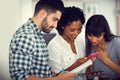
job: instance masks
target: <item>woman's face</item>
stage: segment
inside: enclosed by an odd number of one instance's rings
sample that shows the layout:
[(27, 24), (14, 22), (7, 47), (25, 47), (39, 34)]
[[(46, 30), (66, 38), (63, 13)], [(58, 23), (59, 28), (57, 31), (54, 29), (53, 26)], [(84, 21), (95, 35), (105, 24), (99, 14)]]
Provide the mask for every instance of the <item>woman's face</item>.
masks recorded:
[(103, 32), (100, 36), (88, 35), (87, 34), (88, 39), (93, 46), (95, 46), (101, 44), (101, 43), (104, 39), (104, 35)]
[(78, 35), (81, 31), (82, 27), (82, 23), (79, 21), (75, 21), (71, 23), (64, 28), (64, 31), (62, 36), (66, 37), (68, 41), (69, 40), (74, 41)]

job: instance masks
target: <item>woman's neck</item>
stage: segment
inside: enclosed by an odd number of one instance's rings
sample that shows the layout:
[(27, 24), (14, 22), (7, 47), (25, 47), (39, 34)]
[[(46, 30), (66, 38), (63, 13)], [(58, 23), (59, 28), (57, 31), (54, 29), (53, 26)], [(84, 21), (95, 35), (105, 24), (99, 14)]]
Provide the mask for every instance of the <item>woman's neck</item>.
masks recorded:
[(72, 40), (69, 38), (63, 35), (62, 36), (62, 37), (66, 42), (70, 44), (74, 44), (74, 40)]
[(76, 54), (77, 54), (76, 48), (75, 47), (74, 40), (72, 40), (65, 36), (62, 36), (63, 39), (70, 45), (71, 49), (75, 55)]

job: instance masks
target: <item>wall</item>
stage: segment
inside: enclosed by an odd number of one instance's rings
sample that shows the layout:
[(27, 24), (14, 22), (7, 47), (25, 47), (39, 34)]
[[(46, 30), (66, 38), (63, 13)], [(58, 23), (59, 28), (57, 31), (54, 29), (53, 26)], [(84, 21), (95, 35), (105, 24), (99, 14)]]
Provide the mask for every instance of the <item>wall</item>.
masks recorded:
[(10, 80), (9, 75), (9, 70), (8, 66), (9, 66), (8, 62), (9, 54), (8, 52), (9, 48), (8, 49), (10, 41), (10, 40), (12, 36), (15, 31), (20, 25), (22, 22), (22, 5), (21, 1), (23, 0), (0, 0), (0, 11), (1, 9), (0, 14), (0, 38), (1, 36), (0, 41), (0, 80)]
[(67, 0), (63, 0), (65, 4), (65, 6), (75, 6), (79, 7), (85, 11), (86, 17), (86, 22), (87, 20), (91, 15), (92, 14), (88, 15), (90, 14), (86, 13), (84, 6), (86, 4), (91, 4), (92, 8), (94, 4), (97, 5), (97, 9), (96, 13), (103, 14), (106, 18), (107, 19), (109, 24), (111, 28), (113, 33), (116, 34), (116, 27), (115, 16), (114, 12), (115, 6), (115, 0), (80, 0), (82, 2), (79, 2), (79, 0)]
[(13, 35), (17, 28), (19, 28), (28, 18), (32, 16), (32, 0), (0, 0), (0, 11), (1, 9), (0, 13), (1, 11), (0, 16), (0, 37), (1, 35), (0, 44), (0, 55), (1, 53), (0, 58), (0, 80), (10, 80), (9, 71), (9, 47), (10, 41)]
[[(92, 0), (90, 1), (94, 2), (98, 5), (99, 13), (104, 15), (106, 18), (111, 28), (113, 33), (116, 34), (116, 27), (115, 16), (114, 12), (115, 6), (115, 0)], [(90, 0), (85, 0), (85, 2), (86, 2)]]
[[(38, 0), (0, 0), (0, 29), (0, 55), (1, 53), (0, 58), (0, 80), (10, 80), (9, 73), (9, 63), (8, 65), (9, 61), (8, 62), (9, 58), (9, 52), (8, 54), (9, 48), (9, 44), (12, 36), (16, 29), (20, 27), (28, 18), (32, 16), (32, 12), (34, 12), (31, 10), (35, 9), (33, 7), (35, 3)], [(69, 3), (68, 1), (64, 1), (66, 7), (67, 6), (72, 6), (70, 5), (80, 6), (82, 9), (83, 7), (82, 3), (86, 2), (88, 3), (90, 3), (86, 1), (96, 2), (99, 6), (100, 10), (99, 8), (100, 13), (104, 14), (106, 16), (113, 31), (115, 33), (116, 29), (115, 31), (115, 25), (116, 27), (115, 23), (113, 10), (114, 8), (114, 0), (99, 0), (101, 1), (97, 0), (82, 0), (82, 2), (77, 2), (75, 0), (69, 0)], [(73, 1), (75, 2), (71, 2)], [(33, 1), (33, 5), (32, 3)], [(75, 4), (72, 4), (73, 3)]]

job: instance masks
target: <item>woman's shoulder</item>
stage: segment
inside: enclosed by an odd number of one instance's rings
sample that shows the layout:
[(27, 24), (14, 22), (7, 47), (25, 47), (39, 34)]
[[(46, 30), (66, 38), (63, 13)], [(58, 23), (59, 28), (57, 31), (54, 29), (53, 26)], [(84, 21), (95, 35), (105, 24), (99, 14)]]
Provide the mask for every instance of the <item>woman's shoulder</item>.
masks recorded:
[(114, 39), (116, 40), (120, 40), (120, 36), (115, 36)]
[(57, 40), (57, 35), (49, 41), (48, 45), (52, 45), (53, 43), (53, 45), (57, 43), (55, 42), (59, 42)]
[(120, 36), (115, 36), (112, 40), (113, 42), (118, 44), (119, 42), (120, 44)]
[(57, 47), (58, 46), (63, 45), (63, 40), (62, 40), (60, 35), (57, 34), (48, 44), (48, 46), (52, 46)]

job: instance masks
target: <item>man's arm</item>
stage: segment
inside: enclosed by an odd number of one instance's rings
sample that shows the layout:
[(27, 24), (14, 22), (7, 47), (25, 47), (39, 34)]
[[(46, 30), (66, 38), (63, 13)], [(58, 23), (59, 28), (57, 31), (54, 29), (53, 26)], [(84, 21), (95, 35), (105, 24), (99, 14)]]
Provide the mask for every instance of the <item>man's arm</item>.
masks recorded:
[(58, 76), (50, 78), (42, 78), (34, 76), (30, 76), (26, 79), (29, 80), (74, 80), (74, 76), (76, 76), (76, 74), (74, 73), (70, 73), (66, 74), (64, 73), (60, 73)]
[(33, 45), (34, 44), (31, 38), (29, 37), (31, 36), (26, 36), (26, 34), (22, 34), (20, 35), (14, 36), (14, 37), (11, 42), (10, 46), (9, 57), (9, 67), (10, 73), (12, 80), (21, 80), (25, 79), (29, 76), (30, 72), (30, 66), (32, 63), (31, 64), (32, 56), (30, 56), (32, 51)]

